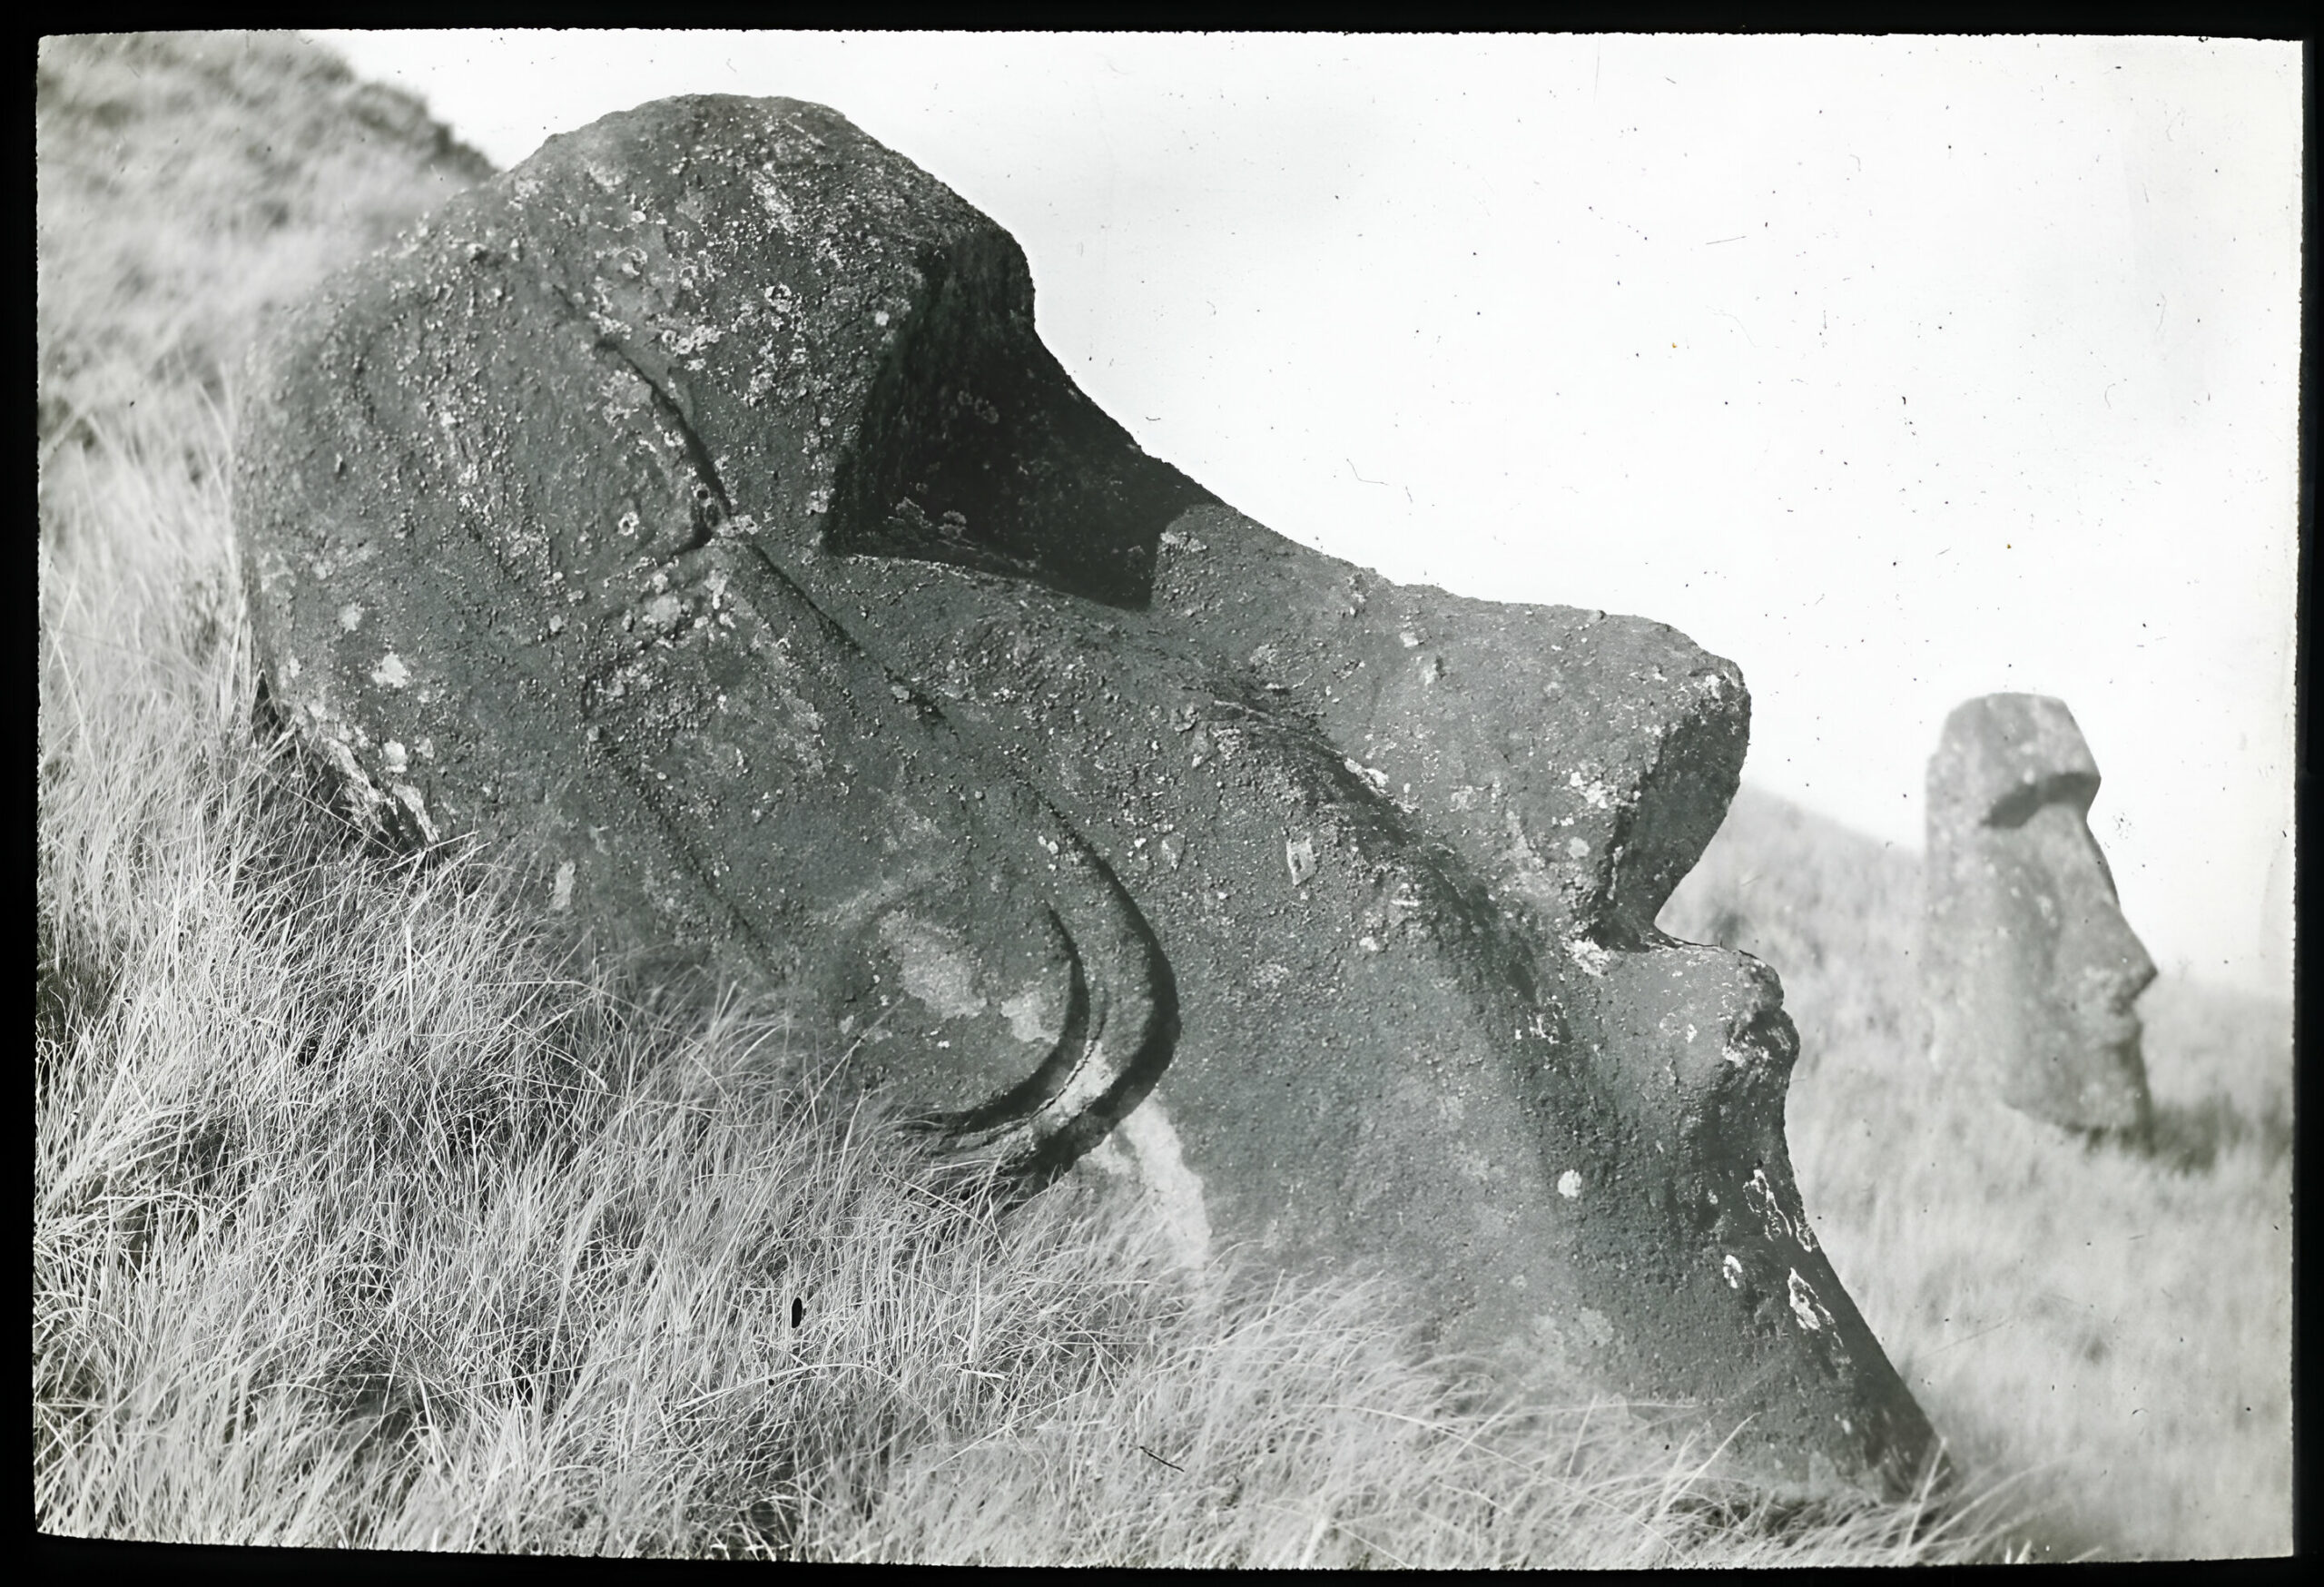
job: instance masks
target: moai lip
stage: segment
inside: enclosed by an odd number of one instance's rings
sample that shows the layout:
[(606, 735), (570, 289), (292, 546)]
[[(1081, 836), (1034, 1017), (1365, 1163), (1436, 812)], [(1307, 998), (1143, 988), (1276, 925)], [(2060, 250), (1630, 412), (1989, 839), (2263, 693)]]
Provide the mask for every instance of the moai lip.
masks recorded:
[(1669, 941), (1652, 920), (1721, 820), (1744, 756), (1749, 702), (1738, 672), (1662, 625), (1570, 608), (1503, 606), (1392, 583), (1275, 536), (1149, 457), (1077, 389), (1035, 335), (1029, 271), (1005, 232), (830, 110), (793, 102), (695, 96), (650, 104), (562, 137), (325, 291), (259, 357), (241, 442), (237, 507), (259, 646), (276, 704), (380, 818), (425, 841), (477, 832), (533, 843), (539, 908), (610, 941), (678, 944), (742, 976), (784, 985), (907, 1104), (1030, 1175), (1116, 1173), (1164, 1204), (1190, 1265), (1233, 1243), (1300, 1271), (1384, 1273), (1412, 1312), (1512, 1384), (1695, 1404), (1743, 1459), (1799, 1484), (1903, 1488), (1936, 1459), (1934, 1435), (1818, 1248), (1788, 1168), (1781, 1107), (1797, 1044), (1772, 972), (1741, 954)]
[(2110, 869), (2085, 820), (2100, 782), (2097, 765), (2067, 706), (2056, 698), (2002, 693), (1967, 701), (1950, 713), (1927, 772), (1927, 871), (1924, 967), (1938, 1062), (1965, 1070), (1981, 1089), (2022, 1112), (2067, 1128), (2143, 1137), (2152, 1118), (2134, 1000), (2157, 974), (2153, 962), (2122, 915)]

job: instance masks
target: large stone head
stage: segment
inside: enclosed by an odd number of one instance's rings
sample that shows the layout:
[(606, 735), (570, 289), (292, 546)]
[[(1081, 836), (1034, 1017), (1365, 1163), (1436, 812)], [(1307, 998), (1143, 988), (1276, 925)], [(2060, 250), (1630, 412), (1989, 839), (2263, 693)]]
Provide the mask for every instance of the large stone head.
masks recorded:
[(1766, 966), (1661, 936), (1654, 914), (1719, 824), (1744, 756), (1749, 705), (1738, 671), (1660, 624), (1569, 608), (1502, 606), (1394, 584), (1273, 535), (1152, 458), (1083, 396), (1034, 334), (1030, 271), (1012, 239), (926, 173), (821, 106), (700, 96), (650, 104), (564, 137), (325, 291), (258, 359), (240, 448), (237, 507), (258, 638), (276, 705), (340, 770), (355, 800), (421, 842), (476, 832), (531, 842), (541, 913), (609, 938), (686, 945), (793, 998), (815, 1038), (956, 1139), (1039, 1178), (1085, 1172), (1163, 1209), (1191, 1267), (1231, 1243), (1289, 1269), (1382, 1272), (1447, 1347), (1490, 1358), (1514, 1378), (1702, 1405), (1738, 1448), (1809, 1480), (1910, 1483), (1935, 1438), (1838, 1282), (1799, 1205), (1781, 1129), (1795, 1036)]
[(2133, 1001), (2156, 975), (2155, 967), (2121, 912), (2111, 871), (2085, 821), (2101, 778), (2089, 749), (2064, 703), (2037, 695), (1999, 694), (1970, 700), (1951, 712), (1927, 773), (1925, 971), (1939, 1063), (1965, 1070), (2012, 1108), (2061, 1125), (2089, 1130), (2142, 1131), (2151, 1112)]

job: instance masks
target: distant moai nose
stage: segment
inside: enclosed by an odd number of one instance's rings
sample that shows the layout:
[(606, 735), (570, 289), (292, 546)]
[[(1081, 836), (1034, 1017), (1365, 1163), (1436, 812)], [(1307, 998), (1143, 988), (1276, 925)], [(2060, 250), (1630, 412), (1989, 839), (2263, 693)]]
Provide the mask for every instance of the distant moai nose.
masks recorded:
[(2070, 1128), (2142, 1133), (2152, 1111), (2132, 1002), (2155, 976), (2155, 966), (2122, 914), (2110, 870), (2085, 822), (2101, 774), (2066, 705), (2048, 696), (2001, 693), (1969, 700), (1951, 712), (1927, 770), (1927, 846), (1923, 980), (1935, 1027), (1935, 1058), (2021, 1112)]

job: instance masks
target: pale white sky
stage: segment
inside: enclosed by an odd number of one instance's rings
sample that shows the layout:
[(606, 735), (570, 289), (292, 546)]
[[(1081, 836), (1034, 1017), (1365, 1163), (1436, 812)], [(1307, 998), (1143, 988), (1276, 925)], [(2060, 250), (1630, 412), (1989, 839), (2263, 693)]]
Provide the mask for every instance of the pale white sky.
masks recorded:
[(598, 115), (678, 92), (783, 94), (828, 104), (947, 182), (1014, 233), (1031, 261), (1041, 334), (1087, 391), (1154, 453), (1280, 532), (1391, 575), (1472, 595), (1647, 614), (1740, 664), (1755, 696), (1748, 780), (1908, 848), (1921, 844), (1923, 765), (1951, 705), (1995, 689), (2056, 694), (2073, 707), (2105, 776), (2092, 818), (2133, 923), (2164, 969), (2282, 996), (2290, 991), (2300, 77), (2297, 44), (2186, 40), (475, 33), (320, 34), (366, 75), (403, 84), (501, 166)]

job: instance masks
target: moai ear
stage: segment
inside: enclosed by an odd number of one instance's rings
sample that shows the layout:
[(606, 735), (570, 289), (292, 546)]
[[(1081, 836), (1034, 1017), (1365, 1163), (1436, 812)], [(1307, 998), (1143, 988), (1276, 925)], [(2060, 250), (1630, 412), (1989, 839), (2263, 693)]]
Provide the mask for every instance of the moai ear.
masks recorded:
[[(1029, 788), (965, 745), (931, 698), (875, 660), (734, 527), (721, 467), (695, 426), (718, 406), (698, 389), (681, 403), (573, 304), (591, 299), (506, 263), (478, 281), (479, 260), (561, 256), (505, 212), (442, 219), (432, 246), (373, 261), (292, 320), (274, 344), (241, 444), (241, 531), (253, 560), (252, 610), (275, 698), (361, 796), (431, 843), (470, 833), (522, 841), (535, 861), (542, 914), (614, 941), (671, 948), (796, 993), (820, 1041), (856, 1050), (859, 1076), (947, 1135), (1026, 1170), (1053, 1171), (1133, 1104), (1168, 1058), (1175, 1030), (1168, 970), (1136, 906), (1098, 856)], [(1048, 986), (1065, 989), (1053, 1021), (1011, 1014), (1012, 1000)]]

